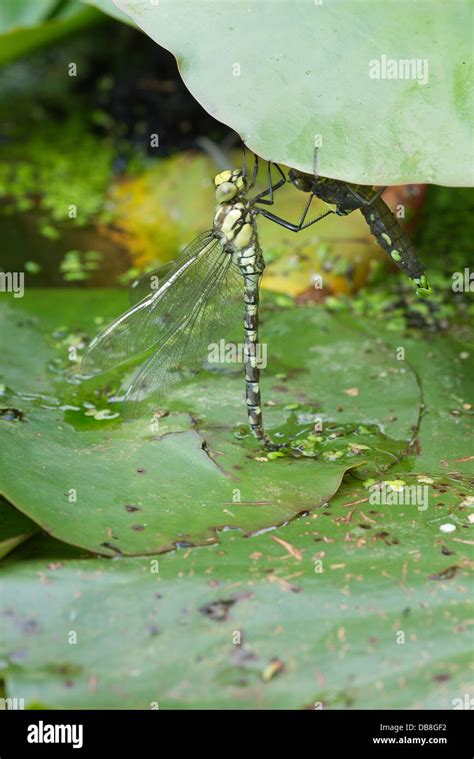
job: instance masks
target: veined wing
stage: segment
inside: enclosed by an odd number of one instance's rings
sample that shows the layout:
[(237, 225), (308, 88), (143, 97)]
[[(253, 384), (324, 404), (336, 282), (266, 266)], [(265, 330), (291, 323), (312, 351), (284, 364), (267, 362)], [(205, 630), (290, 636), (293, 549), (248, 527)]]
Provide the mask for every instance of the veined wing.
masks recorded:
[(173, 260), (140, 275), (137, 279), (133, 281), (129, 289), (129, 298), (131, 305), (135, 305), (145, 298), (147, 298), (154, 294), (169, 277), (171, 269), (174, 265)]
[(210, 268), (214, 266), (216, 260), (223, 258), (223, 247), (211, 230), (200, 235), (188, 246), (182, 252), (168, 270), (167, 274), (157, 290), (150, 293), (107, 326), (91, 343), (83, 359), (82, 366), (84, 372), (88, 374), (98, 374), (109, 370), (143, 354), (166, 340), (167, 336), (177, 328), (199, 298), (199, 294)]
[(137, 373), (124, 401), (124, 419), (130, 420), (152, 412), (174, 384), (188, 379), (201, 367), (208, 356), (211, 344), (219, 344), (220, 339), (225, 339), (233, 329), (243, 321), (243, 297), (244, 283), (238, 267), (233, 263), (230, 255), (221, 248), (221, 252), (208, 272), (198, 300), (194, 304), (176, 331), (169, 334), (166, 340), (159, 345), (158, 349)]

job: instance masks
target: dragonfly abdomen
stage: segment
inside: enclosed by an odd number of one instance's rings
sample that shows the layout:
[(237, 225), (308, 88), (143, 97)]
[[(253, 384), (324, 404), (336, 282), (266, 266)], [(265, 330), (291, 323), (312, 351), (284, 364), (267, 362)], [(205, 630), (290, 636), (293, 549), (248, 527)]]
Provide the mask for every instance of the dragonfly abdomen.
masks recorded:
[(401, 227), (390, 209), (380, 197), (370, 204), (362, 205), (360, 209), (378, 243), (402, 271), (406, 273), (414, 283), (419, 294), (424, 296), (430, 294), (430, 288), (422, 265), (412, 243)]
[(246, 400), (249, 424), (254, 435), (259, 439), (265, 441), (266, 437), (264, 430), (261, 404), (260, 379), (260, 371), (258, 363), (258, 320), (260, 271), (249, 274), (244, 274), (244, 347), (245, 369)]

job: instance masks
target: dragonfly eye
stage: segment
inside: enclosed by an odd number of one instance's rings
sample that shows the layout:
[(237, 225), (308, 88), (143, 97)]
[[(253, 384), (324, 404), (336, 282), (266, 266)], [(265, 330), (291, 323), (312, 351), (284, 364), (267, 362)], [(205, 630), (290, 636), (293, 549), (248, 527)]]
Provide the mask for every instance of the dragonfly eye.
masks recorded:
[(306, 192), (311, 192), (311, 179), (301, 174), (295, 170), (290, 169), (288, 173), (288, 177), (292, 184), (299, 190)]
[(236, 195), (238, 190), (236, 185), (232, 182), (224, 182), (218, 186), (216, 190), (216, 199), (217, 203), (221, 203), (228, 202), (233, 199)]

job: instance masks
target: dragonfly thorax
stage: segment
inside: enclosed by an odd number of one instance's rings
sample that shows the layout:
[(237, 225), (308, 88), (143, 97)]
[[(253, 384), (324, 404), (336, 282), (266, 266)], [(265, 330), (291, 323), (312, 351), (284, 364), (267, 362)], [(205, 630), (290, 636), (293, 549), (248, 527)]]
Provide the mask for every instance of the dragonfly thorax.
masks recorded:
[(249, 208), (244, 203), (238, 202), (233, 204), (227, 203), (218, 206), (214, 219), (214, 229), (223, 242), (234, 250), (240, 249), (250, 246), (255, 236), (255, 222), (252, 214)]

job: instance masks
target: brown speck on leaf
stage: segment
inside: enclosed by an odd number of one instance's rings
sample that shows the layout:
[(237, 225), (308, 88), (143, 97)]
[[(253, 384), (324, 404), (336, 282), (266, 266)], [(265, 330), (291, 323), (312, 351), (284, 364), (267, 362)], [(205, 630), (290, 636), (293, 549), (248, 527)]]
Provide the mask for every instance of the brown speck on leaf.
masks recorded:
[(127, 503), (124, 507), (127, 512), (132, 513), (140, 510), (140, 507), (134, 505), (128, 504)]
[(284, 665), (282, 661), (277, 658), (273, 658), (267, 667), (263, 670), (262, 675), (262, 680), (265, 682), (269, 682), (273, 678), (284, 670)]
[(89, 692), (94, 693), (96, 692), (97, 688), (97, 678), (95, 675), (91, 675), (88, 680), (88, 688)]
[(199, 608), (200, 612), (211, 619), (219, 622), (227, 620), (230, 608), (236, 603), (236, 599), (225, 599), (216, 601)]
[(136, 524), (131, 526), (131, 528), (135, 531), (143, 531), (145, 528), (145, 526), (140, 524)]
[(296, 593), (301, 592), (301, 588), (276, 575), (272, 570), (267, 577), (268, 581), (273, 583), (277, 583), (284, 592), (290, 591)]
[(438, 573), (435, 573), (429, 576), (429, 580), (448, 580), (454, 578), (457, 573), (459, 569), (459, 565), (453, 565), (443, 570)]
[(365, 498), (357, 500), (341, 505), (344, 507), (348, 507), (353, 506), (363, 503), (370, 501), (369, 500), (369, 498)]
[(470, 455), (462, 458), (454, 459), (453, 461), (456, 463), (463, 463), (474, 459), (474, 455)]
[(357, 397), (359, 394), (359, 390), (357, 387), (353, 387), (351, 388), (345, 389), (343, 392), (347, 395), (351, 397)]
[(348, 524), (350, 523), (355, 510), (356, 509), (352, 509), (345, 517), (337, 517), (335, 521), (336, 521), (336, 524), (342, 523), (343, 524)]
[(433, 680), (437, 682), (445, 682), (451, 679), (451, 675), (448, 673), (438, 673), (433, 676)]
[(271, 536), (272, 540), (280, 544), (288, 553), (299, 561), (303, 558), (302, 552), (286, 541), (280, 538), (275, 536)]
[(363, 519), (368, 522), (372, 524), (377, 524), (376, 520), (373, 519), (369, 517), (361, 510), (360, 509), (360, 514)]
[(445, 545), (443, 544), (441, 547), (441, 553), (447, 556), (456, 554), (455, 553), (455, 552), (451, 550)]

